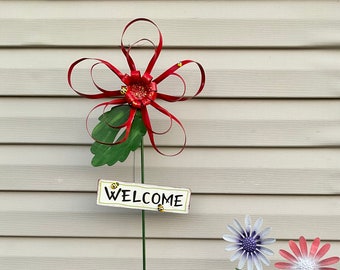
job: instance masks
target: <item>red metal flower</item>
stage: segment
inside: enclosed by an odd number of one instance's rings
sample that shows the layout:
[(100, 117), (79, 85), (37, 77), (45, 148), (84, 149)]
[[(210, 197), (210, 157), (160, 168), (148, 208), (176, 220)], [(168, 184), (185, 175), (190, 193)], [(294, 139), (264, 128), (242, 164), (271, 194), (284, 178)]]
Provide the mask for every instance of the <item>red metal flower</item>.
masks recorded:
[[(190, 60), (183, 60), (173, 65), (156, 78), (154, 79), (151, 75), (152, 70), (157, 60), (162, 49), (163, 42), (162, 35), (157, 25), (149, 19), (143, 18), (138, 18), (128, 23), (124, 29), (121, 38), (121, 49), (127, 61), (130, 70), (130, 74), (124, 74), (112, 64), (104, 60), (96, 58), (82, 58), (74, 62), (70, 67), (68, 71), (68, 82), (71, 88), (78, 94), (87, 98), (93, 99), (106, 98), (115, 98), (99, 104), (92, 109), (89, 114), (95, 109), (99, 107), (104, 107), (104, 111), (108, 106), (112, 106), (127, 104), (130, 106), (130, 112), (127, 120), (117, 127), (122, 128), (127, 128), (123, 138), (112, 143), (112, 145), (120, 144), (126, 141), (129, 136), (132, 124), (137, 111), (139, 110), (141, 114), (143, 122), (147, 130), (153, 148), (159, 153), (164, 154), (158, 148), (155, 143), (154, 134), (163, 134), (170, 131), (173, 121), (177, 123), (183, 131), (184, 137), (184, 142), (183, 146), (177, 154), (181, 152), (185, 146), (186, 140), (185, 130), (180, 120), (160, 105), (157, 100), (163, 100), (168, 102), (183, 101), (196, 96), (202, 91), (205, 83), (205, 73), (203, 67), (197, 62)], [(125, 33), (130, 26), (139, 21), (149, 22), (157, 28), (159, 39), (157, 47), (150, 39), (142, 39), (127, 48), (123, 44), (123, 37)], [(77, 65), (86, 60), (92, 60), (97, 61), (92, 66), (90, 70), (91, 74), (91, 78), (94, 85), (100, 92), (95, 94), (85, 94), (75, 89), (72, 83), (72, 72)], [(154, 52), (145, 70), (144, 74), (137, 70), (134, 62), (130, 54), (131, 48), (141, 41), (146, 41), (154, 46)], [(185, 97), (186, 89), (186, 85), (183, 77), (176, 72), (179, 68), (191, 63), (197, 64), (201, 76), (201, 80), (198, 88), (195, 94), (190, 97)], [(94, 68), (100, 64), (104, 65), (120, 79), (123, 84), (120, 89), (114, 90), (107, 90), (99, 86), (95, 81), (93, 75)], [(157, 85), (170, 76), (176, 76), (183, 84), (183, 93), (179, 96), (171, 95), (158, 92)], [(160, 133), (153, 130), (148, 111), (148, 106), (151, 106), (170, 119), (170, 126), (165, 132)], [(101, 142), (96, 140), (101, 143), (108, 144), (107, 142)], [(116, 126), (111, 128), (117, 128)]]

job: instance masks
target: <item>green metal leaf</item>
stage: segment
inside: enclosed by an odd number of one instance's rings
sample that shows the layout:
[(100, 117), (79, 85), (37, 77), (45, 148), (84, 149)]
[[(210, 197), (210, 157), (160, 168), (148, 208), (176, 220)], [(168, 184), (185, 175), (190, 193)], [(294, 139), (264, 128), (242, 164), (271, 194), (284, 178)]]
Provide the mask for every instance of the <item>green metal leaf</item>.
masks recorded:
[(129, 116), (130, 107), (126, 105), (120, 106), (113, 107), (110, 111), (106, 112), (99, 117), (99, 122), (93, 130), (92, 135), (97, 141), (92, 144), (91, 151), (94, 155), (91, 164), (96, 167), (104, 165), (106, 164), (110, 166), (114, 165), (117, 161), (124, 162), (132, 150), (135, 151), (140, 145), (142, 139), (146, 132), (146, 128), (142, 119), (141, 113), (138, 109), (137, 111), (131, 127), (130, 133), (126, 141), (122, 143), (114, 145), (109, 145), (116, 141), (121, 140), (125, 134), (125, 129), (113, 128), (111, 126), (118, 126), (126, 122)]

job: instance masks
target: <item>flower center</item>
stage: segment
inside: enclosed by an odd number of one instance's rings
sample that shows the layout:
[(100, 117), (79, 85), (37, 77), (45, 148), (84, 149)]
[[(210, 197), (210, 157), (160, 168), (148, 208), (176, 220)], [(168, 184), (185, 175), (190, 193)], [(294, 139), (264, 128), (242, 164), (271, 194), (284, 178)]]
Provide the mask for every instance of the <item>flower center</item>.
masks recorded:
[(243, 239), (242, 240), (242, 245), (243, 249), (247, 252), (254, 252), (256, 249), (257, 245), (255, 239), (251, 237), (247, 237)]
[(318, 265), (314, 259), (309, 257), (303, 257), (299, 258), (298, 262), (296, 262), (296, 267), (295, 265), (294, 269), (303, 270), (319, 270)]
[(137, 108), (141, 108), (149, 104), (154, 100), (156, 99), (156, 92), (157, 94), (156, 85), (152, 82), (148, 83), (150, 84), (144, 84), (143, 82), (139, 83), (133, 83), (127, 86), (122, 86), (121, 92), (125, 92), (125, 96), (127, 100), (128, 103), (132, 106)]

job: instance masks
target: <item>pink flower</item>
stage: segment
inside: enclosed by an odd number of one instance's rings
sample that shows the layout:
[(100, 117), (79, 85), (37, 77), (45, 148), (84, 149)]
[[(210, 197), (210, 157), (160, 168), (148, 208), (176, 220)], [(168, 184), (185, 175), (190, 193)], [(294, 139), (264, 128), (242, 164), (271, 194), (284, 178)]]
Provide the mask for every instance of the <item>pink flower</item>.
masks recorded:
[(275, 263), (275, 267), (279, 269), (287, 269), (310, 270), (336, 270), (336, 268), (328, 267), (329, 266), (337, 263), (340, 259), (340, 258), (335, 256), (320, 260), (328, 251), (331, 245), (328, 243), (324, 245), (319, 249), (320, 242), (320, 238), (315, 238), (310, 248), (309, 254), (306, 240), (302, 235), (299, 239), (299, 243), (300, 247), (292, 240), (289, 241), (289, 246), (293, 253), (293, 254), (281, 249), (279, 252), (282, 256), (290, 262), (281, 262)]

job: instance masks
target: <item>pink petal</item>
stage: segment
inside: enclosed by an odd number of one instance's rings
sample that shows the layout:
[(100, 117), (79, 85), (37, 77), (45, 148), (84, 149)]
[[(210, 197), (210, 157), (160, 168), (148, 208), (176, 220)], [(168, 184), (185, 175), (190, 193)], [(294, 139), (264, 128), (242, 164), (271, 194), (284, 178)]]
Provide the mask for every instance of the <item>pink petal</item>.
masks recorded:
[(294, 241), (290, 240), (289, 243), (289, 245), (291, 249), (292, 250), (296, 257), (301, 257), (301, 253), (300, 250)]
[(322, 246), (315, 256), (315, 257), (319, 259), (323, 257), (328, 251), (329, 250), (331, 245), (328, 243), (326, 243), (326, 244)]
[(292, 255), (288, 252), (284, 250), (279, 250), (280, 255), (286, 259), (294, 263), (295, 262), (298, 260)]
[(302, 235), (299, 239), (299, 241), (301, 252), (303, 256), (307, 256), (308, 251), (307, 248), (307, 244), (306, 240)]
[(339, 262), (340, 258), (338, 257), (329, 257), (331, 258), (327, 258), (319, 262), (320, 266), (325, 266), (335, 264), (338, 262)]
[(284, 262), (277, 262), (279, 263), (275, 263), (275, 267), (279, 269), (292, 269), (290, 268), (294, 265), (293, 264)]
[(313, 257), (314, 257), (314, 256), (316, 253), (319, 247), (320, 243), (320, 238), (316, 237), (318, 238), (315, 238), (311, 246), (310, 252), (310, 256)]
[(337, 270), (339, 269), (327, 267), (321, 267), (318, 269), (323, 270)]

